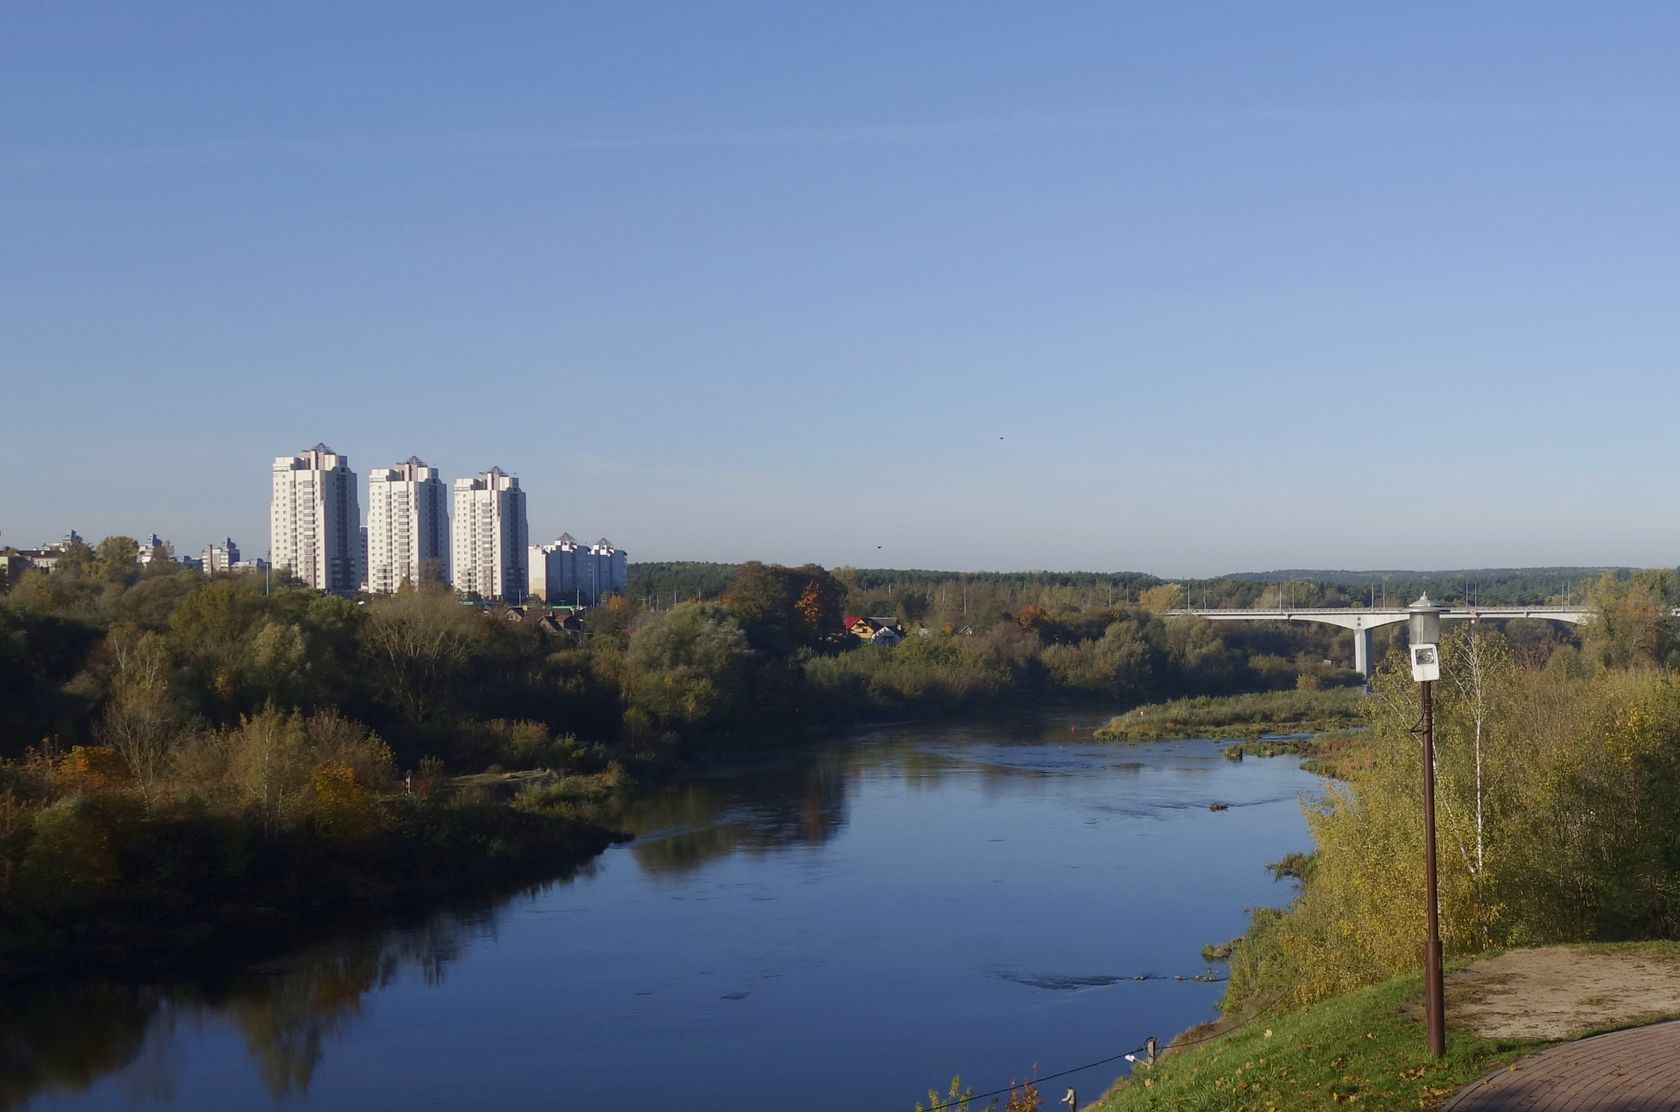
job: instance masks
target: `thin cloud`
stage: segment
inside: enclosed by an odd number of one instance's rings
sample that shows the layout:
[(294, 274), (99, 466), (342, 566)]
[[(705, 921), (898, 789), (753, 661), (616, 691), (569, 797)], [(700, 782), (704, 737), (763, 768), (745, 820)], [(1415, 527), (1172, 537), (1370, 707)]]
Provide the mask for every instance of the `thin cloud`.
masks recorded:
[(263, 162), (359, 162), (461, 158), (503, 158), (662, 150), (888, 145), (1012, 137), (1101, 135), (1126, 132), (1203, 130), (1270, 126), (1361, 118), (1370, 114), (1341, 108), (1256, 107), (1229, 111), (1191, 112), (1140, 111), (1101, 115), (1050, 115), (1016, 114), (966, 120), (813, 125), (617, 136), (560, 136), (455, 134), (409, 137), (240, 138), (195, 144), (146, 146), (100, 150), (52, 150), (0, 155), (0, 165), (13, 173), (202, 166)]
[(897, 145), (1018, 137), (1077, 137), (1125, 133), (1176, 132), (1355, 123), (1371, 126), (1625, 120), (1670, 121), (1676, 113), (1670, 108), (1525, 104), (1467, 106), (1442, 103), (1372, 103), (1334, 106), (1270, 106), (1208, 111), (1136, 111), (1100, 114), (1014, 114), (965, 120), (823, 124), (617, 136), (551, 136), (478, 133), (401, 137), (238, 138), (195, 144), (146, 146), (92, 151), (43, 151), (0, 155), (0, 167), (13, 173), (202, 166), (265, 162), (366, 162), (472, 158), (513, 158), (662, 150)]

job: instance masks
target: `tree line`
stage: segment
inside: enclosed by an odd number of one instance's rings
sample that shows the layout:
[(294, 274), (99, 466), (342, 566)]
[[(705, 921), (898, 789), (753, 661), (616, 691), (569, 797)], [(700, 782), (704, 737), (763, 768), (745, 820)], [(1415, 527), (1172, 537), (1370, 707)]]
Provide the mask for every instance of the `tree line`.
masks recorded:
[[(851, 611), (937, 627), (972, 625), (987, 627), (1023, 606), (1036, 605), (1052, 611), (1076, 610), (1097, 611), (1170, 599), (1174, 606), (1208, 608), (1403, 607), (1423, 593), (1449, 605), (1518, 606), (1585, 604), (1587, 588), (1607, 574), (1614, 582), (1628, 582), (1641, 573), (1638, 569), (1569, 567), (1421, 571), (1349, 571), (1296, 569), (1170, 580), (1140, 572), (958, 572), (838, 567), (832, 573), (845, 585)], [(718, 601), (727, 591), (738, 565), (700, 562), (631, 564), (628, 595), (656, 609), (684, 601)]]

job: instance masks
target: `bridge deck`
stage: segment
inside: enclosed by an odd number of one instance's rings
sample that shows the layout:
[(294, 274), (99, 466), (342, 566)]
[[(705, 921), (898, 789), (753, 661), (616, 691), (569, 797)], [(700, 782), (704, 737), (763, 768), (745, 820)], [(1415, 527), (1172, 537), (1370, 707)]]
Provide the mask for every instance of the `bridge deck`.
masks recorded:
[[(1372, 673), (1373, 629), (1405, 622), (1412, 616), (1409, 608), (1322, 607), (1318, 608), (1240, 609), (1187, 608), (1168, 611), (1168, 617), (1192, 616), (1214, 621), (1297, 621), (1327, 624), (1351, 630), (1354, 635), (1354, 668), (1369, 679)], [(1507, 620), (1517, 618), (1538, 618), (1579, 625), (1591, 615), (1585, 608), (1545, 606), (1515, 607), (1467, 607), (1445, 608), (1439, 613), (1442, 621)]]
[[(1333, 607), (1302, 607), (1279, 609), (1223, 608), (1185, 608), (1169, 611), (1169, 616), (1195, 616), (1218, 620), (1311, 620), (1329, 618), (1350, 619), (1356, 617), (1394, 621), (1406, 620), (1411, 614), (1407, 608)], [(1583, 621), (1591, 612), (1581, 607), (1502, 606), (1444, 608), (1441, 613), (1442, 620), (1484, 619), (1492, 620), (1530, 617), (1575, 622)], [(1680, 608), (1675, 613), (1680, 617)]]

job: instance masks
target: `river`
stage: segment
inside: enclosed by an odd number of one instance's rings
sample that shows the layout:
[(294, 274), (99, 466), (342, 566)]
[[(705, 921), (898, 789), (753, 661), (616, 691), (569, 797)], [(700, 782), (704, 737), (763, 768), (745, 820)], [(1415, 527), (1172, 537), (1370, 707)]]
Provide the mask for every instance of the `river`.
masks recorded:
[[(681, 1108), (904, 1112), (959, 1071), (978, 1091), (1111, 1057), (1212, 1016), (1222, 984), (1172, 979), (1207, 972), (1200, 946), (1241, 933), (1247, 907), (1287, 902), (1291, 882), (1274, 883), (1264, 864), (1311, 846), (1298, 801), (1319, 783), (1289, 758), (1227, 762), (1214, 741), (1096, 744), (1084, 732), (1100, 717), (1024, 717), (875, 729), (776, 760), (669, 786), (628, 808), (622, 823), (638, 835), (574, 874), (493, 903), (356, 933), (230, 979), (136, 987), (93, 981), (0, 994), (0, 1109), (231, 1108), (282, 1106), (353, 1110)], [(1047, 1108), (1073, 1083), (1086, 1102), (1126, 1070), (1114, 1061), (1044, 1086)]]

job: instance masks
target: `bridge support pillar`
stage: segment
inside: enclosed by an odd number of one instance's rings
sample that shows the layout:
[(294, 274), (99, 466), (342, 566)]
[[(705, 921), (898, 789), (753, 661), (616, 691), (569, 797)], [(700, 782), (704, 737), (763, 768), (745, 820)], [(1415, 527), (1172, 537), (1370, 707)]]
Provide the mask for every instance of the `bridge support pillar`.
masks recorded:
[(1355, 655), (1354, 666), (1368, 681), (1372, 674), (1372, 667), (1371, 658), (1373, 649), (1372, 632), (1370, 628), (1353, 629)]

